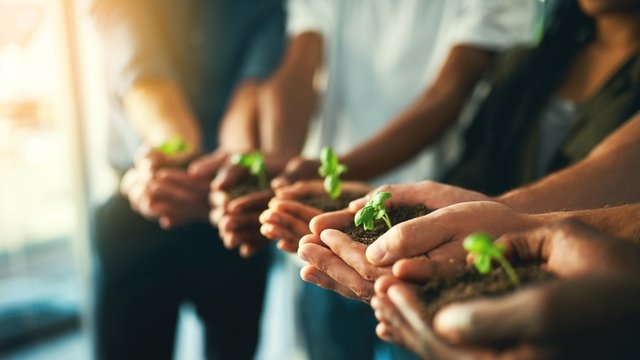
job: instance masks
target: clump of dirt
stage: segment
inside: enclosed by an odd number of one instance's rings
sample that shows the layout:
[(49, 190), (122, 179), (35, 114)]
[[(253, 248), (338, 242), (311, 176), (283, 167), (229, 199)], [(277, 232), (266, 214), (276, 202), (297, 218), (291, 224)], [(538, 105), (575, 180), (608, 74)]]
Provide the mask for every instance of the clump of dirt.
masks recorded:
[[(377, 220), (374, 224), (374, 229), (370, 231), (366, 231), (361, 227), (356, 227), (354, 223), (341, 230), (354, 240), (361, 243), (368, 245), (372, 243), (380, 236), (385, 233), (388, 229), (383, 220)], [(388, 211), (392, 226), (411, 219), (429, 214), (432, 211), (423, 205), (402, 205), (389, 208)]]
[(363, 197), (366, 194), (358, 193), (354, 193), (344, 192), (338, 198), (334, 199), (330, 198), (327, 194), (321, 195), (310, 195), (302, 197), (296, 200), (303, 204), (323, 211), (324, 212), (330, 212), (340, 210), (347, 208), (350, 202), (356, 199)]
[[(226, 190), (227, 194), (229, 195), (230, 199), (233, 199), (253, 193), (261, 191), (266, 191), (270, 190), (269, 188), (265, 189), (260, 187), (259, 181), (257, 177), (248, 175), (243, 177), (232, 186)], [(272, 177), (268, 177), (268, 181), (270, 181)]]
[[(484, 275), (478, 273), (474, 267), (468, 266), (461, 275), (445, 280), (435, 279), (428, 282), (420, 289), (419, 293), (425, 304), (422, 317), (430, 323), (435, 313), (442, 307), (453, 302), (466, 301), (482, 297), (498, 296), (516, 290), (503, 269), (499, 267), (494, 268), (491, 273)], [(557, 277), (552, 273), (547, 271), (539, 264), (527, 264), (513, 267), (522, 285), (523, 286), (551, 280)]]

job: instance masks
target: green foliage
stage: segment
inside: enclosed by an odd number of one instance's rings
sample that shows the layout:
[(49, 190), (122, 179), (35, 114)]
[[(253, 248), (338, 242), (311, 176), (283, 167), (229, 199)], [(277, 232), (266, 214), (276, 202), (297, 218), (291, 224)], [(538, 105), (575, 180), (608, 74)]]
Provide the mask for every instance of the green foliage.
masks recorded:
[(519, 287), (520, 282), (510, 263), (506, 259), (503, 255), (505, 248), (503, 245), (496, 245), (488, 234), (482, 233), (474, 233), (466, 237), (463, 242), (464, 249), (468, 252), (474, 254), (474, 264), (477, 270), (482, 274), (486, 274), (490, 272), (492, 267), (491, 261), (495, 260), (502, 266), (514, 287)]
[(263, 156), (260, 152), (256, 151), (255, 152), (244, 154), (234, 154), (231, 159), (231, 163), (244, 167), (248, 169), (250, 173), (257, 177), (259, 182), (259, 186), (263, 189), (267, 189), (268, 187), (265, 161)]
[(369, 231), (373, 230), (375, 220), (383, 219), (389, 229), (392, 227), (391, 221), (383, 202), (392, 197), (391, 193), (387, 192), (378, 192), (371, 197), (371, 198), (362, 209), (361, 209), (355, 214), (354, 221), (355, 225), (358, 226), (362, 225), (365, 231)]
[(157, 147), (157, 150), (162, 153), (169, 156), (178, 154), (183, 153), (189, 150), (189, 146), (181, 136), (174, 136)]
[(324, 147), (321, 151), (320, 157), (321, 161), (321, 165), (318, 170), (320, 176), (324, 177), (324, 188), (330, 198), (335, 199), (339, 197), (341, 193), (341, 182), (340, 175), (347, 171), (347, 167), (339, 162), (338, 158), (331, 147)]

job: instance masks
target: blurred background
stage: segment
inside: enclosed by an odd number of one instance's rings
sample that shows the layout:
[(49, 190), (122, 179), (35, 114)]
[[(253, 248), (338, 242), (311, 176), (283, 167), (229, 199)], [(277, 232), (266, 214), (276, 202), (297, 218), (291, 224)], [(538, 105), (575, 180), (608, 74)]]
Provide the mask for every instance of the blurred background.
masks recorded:
[(0, 0), (0, 323), (0, 359), (90, 359), (90, 336), (85, 332), (90, 317), (80, 317), (86, 313), (90, 286), (89, 241), (91, 205), (100, 201), (116, 186), (115, 178), (105, 159), (105, 135), (107, 115), (107, 101), (96, 35), (88, 18), (87, 4), (80, 0)]

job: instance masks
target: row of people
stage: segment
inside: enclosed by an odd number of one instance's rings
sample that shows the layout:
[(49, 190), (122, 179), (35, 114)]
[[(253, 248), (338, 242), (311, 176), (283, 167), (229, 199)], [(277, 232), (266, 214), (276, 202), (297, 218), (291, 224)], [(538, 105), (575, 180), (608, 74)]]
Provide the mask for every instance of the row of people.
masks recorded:
[[(591, 217), (587, 212), (553, 214), (553, 210), (588, 209), (636, 202), (634, 158), (637, 154), (638, 120), (630, 120), (640, 107), (638, 1), (558, 0), (538, 45), (530, 45), (536, 17), (535, 1), (338, 2), (290, 0), (287, 15), (288, 44), (284, 43), (285, 11), (280, 1), (182, 4), (96, 0), (94, 10), (99, 28), (116, 55), (110, 62), (115, 99), (121, 112), (116, 128), (126, 133), (113, 155), (123, 175), (122, 192), (98, 212), (97, 250), (100, 263), (97, 299), (98, 349), (104, 359), (148, 355), (163, 359), (170, 355), (177, 308), (181, 301), (193, 300), (206, 325), (208, 355), (226, 358), (251, 358), (255, 347), (268, 253), (260, 250), (273, 239), (283, 251), (297, 252), (308, 264), (302, 270), (302, 278), (351, 298), (386, 300), (389, 289), (402, 289), (401, 302), (416, 304), (400, 280), (421, 280), (465, 262), (459, 242), (466, 234), (480, 229), (498, 235), (544, 224), (557, 217), (582, 216), (605, 231), (629, 237), (610, 217)], [(317, 188), (317, 183), (294, 182), (317, 176), (318, 160), (298, 156), (307, 142), (307, 155), (316, 154), (320, 144), (334, 146), (349, 169), (347, 178), (385, 183), (437, 178), (460, 187), (431, 182), (389, 186), (395, 204), (421, 202), (437, 212), (395, 227), (365, 251), (337, 231), (363, 202), (355, 202), (349, 210), (312, 219), (321, 212), (295, 202), (300, 193)], [(372, 312), (352, 311), (360, 317), (338, 318), (332, 315), (368, 306), (322, 292), (304, 300), (319, 302), (305, 317), (306, 342), (311, 359), (371, 358), (374, 346), (369, 335), (375, 325)], [(276, 197), (269, 191), (229, 201), (225, 190), (244, 173), (229, 163), (229, 154), (259, 149), (266, 155)], [(393, 339), (426, 357), (414, 344), (429, 348), (442, 340), (424, 343), (425, 331), (402, 336), (411, 328), (390, 329), (388, 317), (380, 315), (379, 335), (386, 340)], [(474, 114), (464, 137), (465, 150), (458, 165), (450, 167), (457, 120), (462, 112)], [(177, 135), (185, 139), (189, 149), (178, 156), (165, 156), (156, 147)], [(374, 307), (395, 313), (416, 310), (389, 300), (371, 302)], [(563, 170), (519, 190), (501, 193), (567, 167)], [(473, 91), (477, 109), (462, 109)], [(396, 176), (377, 178), (404, 163)], [(134, 163), (129, 162), (139, 142), (143, 143)], [(221, 248), (238, 249), (240, 257)], [(393, 348), (394, 357), (407, 357)], [(352, 184), (362, 192), (369, 186)], [(219, 230), (203, 223), (208, 218)], [(345, 332), (362, 335), (345, 338)]]

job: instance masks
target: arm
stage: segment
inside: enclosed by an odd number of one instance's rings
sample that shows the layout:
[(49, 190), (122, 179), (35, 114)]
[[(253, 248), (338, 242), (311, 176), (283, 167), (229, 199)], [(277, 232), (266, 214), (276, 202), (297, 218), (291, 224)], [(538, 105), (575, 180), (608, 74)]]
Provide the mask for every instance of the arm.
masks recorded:
[(323, 44), (321, 35), (317, 32), (305, 32), (292, 38), (286, 51), (283, 61), (275, 73), (265, 84), (260, 95), (261, 122), (260, 127), (260, 145), (264, 152), (283, 159), (287, 159), (300, 153), (305, 142), (308, 126), (316, 104), (317, 94), (313, 85), (313, 80), (317, 70), (321, 67), (323, 56)]
[(637, 164), (640, 154), (640, 116), (635, 116), (596, 147), (586, 159), (572, 166), (548, 176), (537, 182), (520, 188), (500, 196), (496, 200), (505, 204), (518, 211), (533, 213), (571, 209), (584, 209), (640, 202), (640, 189), (637, 185), (640, 181), (640, 168)]
[(426, 89), (416, 102), (395, 118), (384, 128), (367, 141), (361, 144), (344, 156), (341, 161), (349, 167), (348, 178), (369, 179), (381, 174), (408, 160), (420, 150), (436, 141), (447, 128), (455, 122), (464, 102), (481, 76), (488, 67), (492, 57), (491, 52), (468, 46), (461, 45), (453, 47), (444, 65), (434, 83)]
[(155, 9), (148, 2), (109, 0), (94, 0), (91, 5), (92, 14), (105, 48), (110, 50), (109, 59), (106, 63), (109, 79), (112, 88), (139, 135), (147, 145), (154, 147), (179, 134), (191, 145), (192, 153), (199, 152), (201, 144), (200, 129), (190, 109), (182, 89), (176, 80), (177, 76), (162, 35), (158, 30), (161, 26), (153, 15)]

